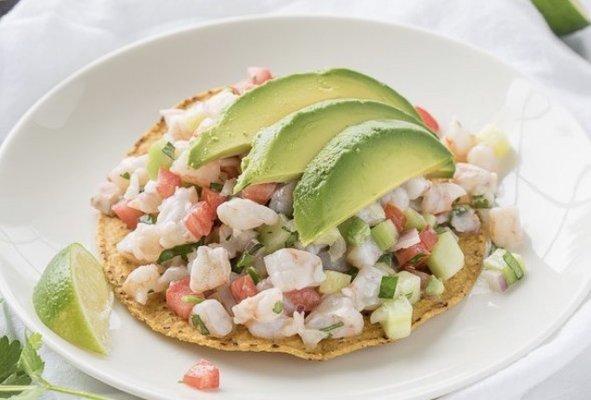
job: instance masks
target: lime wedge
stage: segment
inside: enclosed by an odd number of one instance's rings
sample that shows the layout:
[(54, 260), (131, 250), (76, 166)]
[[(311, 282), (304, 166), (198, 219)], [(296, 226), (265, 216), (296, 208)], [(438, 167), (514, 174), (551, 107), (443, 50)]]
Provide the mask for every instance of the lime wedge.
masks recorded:
[(106, 354), (109, 337), (109, 317), (113, 301), (113, 295), (105, 279), (102, 266), (91, 253), (86, 250), (81, 244), (73, 243), (62, 250), (51, 260), (34, 289), (33, 302), (36, 311), (42, 322), (61, 337), (78, 346), (94, 352)]
[(543, 15), (551, 29), (558, 35), (561, 36), (574, 32), (589, 25), (591, 21), (582, 4), (577, 0), (532, 0), (533, 3)]

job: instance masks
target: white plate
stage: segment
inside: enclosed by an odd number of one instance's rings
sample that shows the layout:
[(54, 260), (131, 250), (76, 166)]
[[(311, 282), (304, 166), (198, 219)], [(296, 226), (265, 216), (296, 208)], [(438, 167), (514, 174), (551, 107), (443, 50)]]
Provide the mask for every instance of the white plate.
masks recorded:
[[(486, 54), (459, 43), (407, 27), (366, 21), (323, 17), (275, 17), (227, 21), (185, 30), (134, 45), (95, 62), (51, 91), (24, 116), (2, 147), (0, 159), (0, 260), (2, 267), (0, 286), (6, 299), (31, 330), (42, 332), (48, 345), (89, 374), (126, 391), (152, 399), (216, 398), (299, 399), (303, 396), (340, 399), (429, 398), (457, 389), (492, 373), (527, 353), (562, 325), (590, 289), (591, 209), (590, 142), (572, 117), (514, 71)], [(474, 130), (493, 120), (508, 132), (520, 155), (520, 165), (504, 180), (502, 204), (517, 203), (530, 241), (524, 254), (531, 273), (525, 282), (506, 295), (477, 291), (459, 306), (424, 325), (409, 338), (397, 344), (364, 350), (325, 363), (308, 362), (284, 355), (270, 354), (227, 353), (179, 343), (156, 334), (134, 319), (120, 306), (115, 307), (112, 319), (113, 348), (109, 357), (97, 357), (70, 345), (46, 329), (36, 317), (30, 301), (34, 283), (50, 258), (64, 245), (77, 240), (94, 249), (95, 215), (88, 200), (97, 184), (135, 140), (158, 117), (157, 110), (207, 88), (240, 80), (249, 65), (270, 66), (277, 75), (332, 66), (348, 66), (379, 78), (428, 109), (445, 125), (454, 114)], [(176, 382), (186, 369), (201, 356), (211, 360), (222, 369), (222, 390), (218, 393), (198, 393)]]

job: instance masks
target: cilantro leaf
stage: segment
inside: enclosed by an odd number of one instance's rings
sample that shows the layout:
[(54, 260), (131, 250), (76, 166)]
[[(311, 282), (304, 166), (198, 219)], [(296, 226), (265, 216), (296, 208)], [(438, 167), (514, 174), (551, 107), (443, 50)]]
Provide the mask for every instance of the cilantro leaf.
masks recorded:
[(3, 336), (5, 337), (0, 338), (0, 383), (3, 382), (11, 375), (16, 371), (19, 358), (20, 358), (22, 347), (18, 340), (9, 341), (8, 336)]
[(40, 378), (44, 368), (44, 362), (37, 353), (37, 350), (41, 347), (42, 341), (42, 336), (38, 333), (34, 333), (27, 337), (19, 359), (19, 367), (29, 375), (34, 380)]

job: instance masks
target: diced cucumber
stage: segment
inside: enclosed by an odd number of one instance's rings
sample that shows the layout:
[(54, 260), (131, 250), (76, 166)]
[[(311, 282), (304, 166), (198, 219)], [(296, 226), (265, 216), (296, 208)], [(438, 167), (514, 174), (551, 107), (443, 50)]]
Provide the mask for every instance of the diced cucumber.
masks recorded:
[(379, 293), (378, 297), (385, 299), (391, 299), (394, 297), (397, 285), (398, 280), (398, 276), (384, 275), (386, 276), (382, 276), (380, 284)]
[(458, 272), (464, 265), (464, 255), (454, 235), (451, 231), (448, 230), (438, 234), (438, 240), (431, 252), (431, 254), (427, 261), (427, 264), (433, 274), (440, 279), (444, 281), (450, 278)]
[(420, 277), (407, 271), (401, 271), (396, 274), (398, 279), (395, 296), (397, 297), (402, 296), (408, 298), (411, 304), (413, 304), (420, 300), (421, 292), (420, 286), (421, 282)]
[(160, 168), (167, 169), (169, 168), (174, 160), (174, 145), (171, 149), (172, 144), (163, 138), (152, 144), (148, 152), (147, 170), (149, 178), (153, 180), (157, 179)]
[(422, 215), (425, 220), (427, 224), (433, 228), (435, 228), (437, 224), (437, 218), (432, 214), (426, 213)]
[(406, 222), (404, 230), (414, 229), (415, 228), (420, 231), (426, 227), (427, 223), (424, 217), (419, 213), (410, 207), (403, 211), (406, 218)]
[(340, 290), (350, 284), (352, 278), (351, 275), (331, 270), (327, 270), (325, 273), (326, 278), (319, 287), (319, 292), (322, 294), (331, 294), (340, 292)]
[(339, 226), (339, 230), (349, 245), (359, 245), (363, 243), (371, 233), (369, 225), (358, 217), (355, 216), (350, 218), (344, 222)]
[(425, 290), (427, 295), (432, 296), (437, 296), (441, 295), (444, 291), (444, 285), (442, 281), (433, 275), (429, 278), (429, 280)]
[(333, 228), (317, 238), (313, 241), (314, 246), (315, 245), (325, 245), (329, 246), (335, 243), (341, 236), (340, 232), (337, 228)]
[(508, 286), (514, 284), (517, 280), (522, 279), (526, 272), (523, 260), (518, 254), (512, 253), (502, 248), (498, 248), (482, 262), (484, 269), (501, 271)]
[(274, 225), (264, 225), (256, 230), (259, 232), (258, 239), (264, 246), (266, 255), (272, 253), (282, 248), (286, 247), (286, 243), (291, 236), (293, 234), (288, 227), (288, 218), (279, 213), (279, 221)]
[(375, 242), (382, 251), (385, 251), (393, 247), (398, 239), (399, 234), (393, 222), (389, 219), (379, 223), (371, 229), (371, 235)]
[(404, 295), (391, 300), (387, 300), (377, 309), (371, 314), (370, 321), (372, 323), (380, 323), (386, 335), (390, 339), (400, 339), (409, 336), (411, 332), (413, 307), (409, 301)]

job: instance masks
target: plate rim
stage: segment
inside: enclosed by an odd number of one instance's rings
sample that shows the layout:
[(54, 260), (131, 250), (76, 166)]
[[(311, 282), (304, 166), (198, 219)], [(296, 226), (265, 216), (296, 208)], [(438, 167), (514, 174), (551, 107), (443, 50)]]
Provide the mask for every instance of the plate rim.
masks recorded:
[[(299, 13), (287, 14), (265, 13), (230, 17), (196, 22), (147, 36), (112, 50), (79, 68), (55, 85), (30, 106), (11, 129), (0, 146), (0, 160), (4, 157), (21, 128), (38, 110), (41, 106), (63, 88), (82, 76), (91, 72), (113, 58), (122, 57), (127, 53), (170, 37), (211, 27), (228, 26), (245, 22), (264, 22), (270, 20), (278, 20), (301, 21), (312, 20), (316, 21), (364, 23), (411, 31), (416, 34), (427, 36), (434, 40), (444, 41), (471, 51), (524, 80), (546, 97), (550, 98), (550, 92), (545, 86), (523, 74), (514, 67), (487, 51), (462, 40), (408, 24), (370, 18), (343, 16), (324, 13)], [(540, 335), (521, 350), (504, 360), (491, 364), (480, 372), (468, 377), (458, 376), (450, 379), (436, 387), (425, 390), (420, 393), (410, 393), (413, 398), (438, 397), (469, 386), (500, 371), (537, 348), (558, 330), (578, 309), (591, 290), (591, 279), (578, 296), (572, 300), (561, 317), (555, 320), (550, 329), (545, 333)], [(144, 398), (169, 399), (165, 395), (130, 384), (78, 359), (61, 348), (61, 338), (44, 335), (44, 342), (50, 349), (58, 354), (82, 372), (108, 385), (130, 394)], [(0, 293), (10, 308), (29, 330), (36, 331), (38, 325), (18, 303), (2, 273), (0, 273)], [(561, 110), (584, 132), (579, 122), (570, 111), (558, 102), (552, 101), (553, 105)], [(363, 391), (364, 394), (382, 394), (383, 398), (394, 398), (397, 394), (388, 395), (376, 389)], [(228, 398), (233, 398), (231, 394), (225, 393)]]

